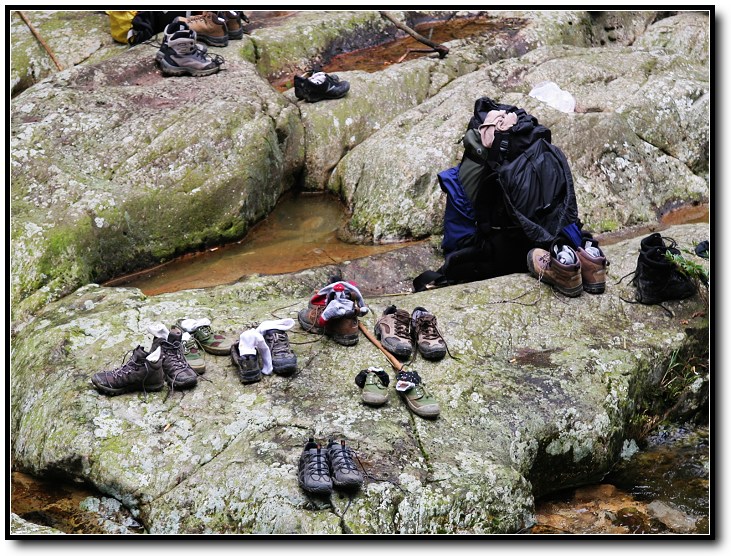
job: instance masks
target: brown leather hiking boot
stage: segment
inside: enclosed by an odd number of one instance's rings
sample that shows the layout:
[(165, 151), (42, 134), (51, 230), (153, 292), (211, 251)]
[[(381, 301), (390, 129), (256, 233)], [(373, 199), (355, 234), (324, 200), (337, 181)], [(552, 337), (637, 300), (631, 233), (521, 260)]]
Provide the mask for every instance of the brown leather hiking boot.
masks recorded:
[(574, 250), (569, 246), (559, 241), (553, 241), (549, 251), (539, 248), (531, 249), (527, 255), (527, 264), (529, 272), (541, 282), (551, 285), (559, 292), (569, 297), (577, 297), (583, 291), (580, 259)]
[(137, 346), (129, 359), (120, 367), (112, 370), (99, 372), (92, 376), (91, 381), (98, 391), (107, 395), (116, 395), (134, 391), (159, 391), (165, 386), (161, 358), (152, 361), (147, 359), (149, 354), (141, 346)]
[[(324, 330), (317, 324), (320, 317), (326, 308), (326, 304), (315, 304), (310, 300), (307, 308), (301, 309), (298, 313), (298, 320), (303, 330), (315, 334), (323, 334)], [(313, 294), (317, 296), (317, 289)]]
[(228, 45), (229, 37), (225, 19), (219, 16), (216, 12), (206, 11), (199, 15), (193, 15), (185, 18), (181, 17), (180, 20), (188, 25), (191, 31), (195, 31), (198, 41), (203, 42), (211, 46), (224, 47)]
[(338, 344), (346, 346), (352, 346), (357, 344), (359, 339), (359, 331), (357, 315), (351, 315), (337, 318), (333, 318), (326, 322), (324, 329), (325, 335), (331, 338)]
[(394, 304), (384, 310), (383, 314), (377, 321), (374, 328), (375, 335), (385, 349), (397, 357), (403, 359), (411, 357), (413, 350), (410, 328), (411, 317), (407, 311), (402, 309), (397, 309)]
[(436, 317), (431, 313), (422, 307), (417, 307), (412, 311), (411, 322), (411, 333), (418, 350), (425, 359), (432, 360), (437, 360), (441, 359), (446, 355), (447, 349), (446, 343), (438, 329)]
[(244, 22), (248, 23), (249, 21), (242, 11), (237, 11), (230, 10), (218, 12), (219, 17), (223, 18), (225, 21), (229, 40), (241, 40), (245, 32), (244, 29)]
[(582, 238), (583, 247), (577, 248), (576, 252), (580, 260), (582, 281), (583, 289), (589, 293), (596, 294), (600, 294), (605, 291), (606, 273), (606, 268), (609, 264), (597, 241), (587, 238)]

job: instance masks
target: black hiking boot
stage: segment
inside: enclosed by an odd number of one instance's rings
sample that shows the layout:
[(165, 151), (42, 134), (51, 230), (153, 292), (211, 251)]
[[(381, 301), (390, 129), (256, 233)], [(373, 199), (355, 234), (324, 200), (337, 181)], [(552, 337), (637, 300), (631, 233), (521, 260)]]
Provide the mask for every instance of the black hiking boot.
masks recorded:
[(315, 443), (311, 437), (305, 445), (299, 460), (298, 471), (298, 482), (305, 491), (315, 494), (323, 495), (331, 493), (333, 484), (330, 476), (330, 470), (326, 451), (321, 448), (319, 444)]
[(237, 373), (241, 382), (245, 384), (260, 382), (262, 374), (258, 354), (247, 354), (241, 355), (239, 351), (239, 343), (234, 343), (230, 349), (231, 359), (237, 369)]
[(197, 385), (198, 375), (188, 362), (185, 356), (185, 349), (182, 340), (182, 330), (176, 327), (172, 327), (169, 332), (166, 340), (156, 337), (153, 340), (150, 352), (154, 352), (157, 347), (161, 348), (162, 367), (166, 381), (172, 390), (189, 389)]
[(107, 395), (116, 395), (134, 391), (152, 392), (161, 390), (165, 386), (163, 371), (160, 357), (155, 362), (147, 359), (149, 353), (140, 346), (134, 349), (131, 358), (120, 367), (109, 371), (103, 371), (93, 375), (91, 381), (98, 391)]
[(275, 329), (264, 331), (263, 336), (265, 341), (271, 352), (272, 364), (273, 373), (283, 376), (290, 376), (297, 370), (297, 358), (290, 346), (288, 335), (286, 331)]
[(683, 273), (675, 263), (667, 258), (666, 253), (678, 256), (681, 252), (674, 247), (656, 246), (640, 251), (636, 270), (632, 282), (636, 289), (636, 302), (649, 305), (661, 303), (665, 301), (685, 299), (695, 294), (697, 289), (690, 277)]

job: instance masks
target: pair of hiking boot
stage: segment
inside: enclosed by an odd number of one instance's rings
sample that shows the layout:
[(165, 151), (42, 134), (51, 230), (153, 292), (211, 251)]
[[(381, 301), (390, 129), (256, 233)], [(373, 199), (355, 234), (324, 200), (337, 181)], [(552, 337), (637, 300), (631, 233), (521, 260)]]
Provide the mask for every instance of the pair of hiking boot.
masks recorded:
[[(205, 45), (198, 44), (197, 40), (203, 40), (206, 35), (201, 35), (192, 27), (193, 23), (183, 18), (177, 17), (163, 30), (163, 38), (160, 48), (156, 54), (155, 59), (164, 76), (189, 76), (198, 77), (210, 75), (219, 72), (224, 60), (221, 56), (209, 54)], [(204, 41), (211, 45), (210, 39)]]
[(682, 257), (674, 239), (664, 237), (659, 233), (654, 233), (641, 240), (638, 259), (631, 283), (636, 289), (636, 302), (649, 305), (661, 303), (665, 301), (685, 299), (697, 293), (697, 287), (693, 280), (673, 261), (673, 257)]
[(340, 345), (353, 346), (357, 344), (359, 339), (358, 317), (366, 314), (369, 310), (361, 293), (354, 283), (340, 280), (332, 276), (329, 284), (313, 293), (307, 307), (298, 312), (298, 320), (302, 329), (309, 333), (326, 335)]
[(300, 456), (298, 467), (298, 482), (305, 491), (320, 495), (328, 495), (332, 492), (333, 487), (351, 491), (360, 488), (363, 483), (363, 475), (356, 466), (352, 449), (346, 446), (345, 441), (336, 442), (330, 438), (327, 445), (324, 449), (310, 437)]
[[(263, 332), (263, 338), (270, 353), (271, 357), (272, 372), (280, 376), (291, 376), (297, 369), (297, 361), (296, 354), (292, 351), (286, 330), (271, 329)], [(231, 360), (236, 368), (239, 379), (244, 385), (261, 381), (263, 371), (262, 356), (258, 351), (254, 353), (242, 353), (239, 343), (234, 343), (230, 349)]]
[(316, 72), (309, 77), (299, 76), (294, 76), (294, 88), (296, 99), (303, 100), (312, 103), (330, 99), (336, 99), (344, 97), (348, 92), (350, 88), (349, 81), (341, 80), (337, 75), (321, 72)]
[[(413, 413), (425, 418), (436, 418), (440, 412), (438, 402), (428, 390), (416, 371), (402, 371), (397, 372), (395, 390)], [(362, 390), (361, 397), (365, 404), (376, 407), (384, 405), (388, 400), (390, 378), (386, 372), (379, 368), (370, 367), (361, 371), (355, 376), (355, 383)]]
[(134, 348), (131, 358), (116, 369), (95, 373), (90, 380), (98, 391), (107, 395), (116, 395), (135, 391), (152, 392), (161, 390), (167, 382), (172, 391), (193, 388), (197, 383), (199, 373), (191, 367), (185, 356), (182, 329), (173, 326), (170, 331), (163, 327), (154, 327), (158, 335), (153, 332), (154, 337), (149, 352), (141, 346)]
[(378, 318), (374, 327), (375, 335), (385, 349), (400, 359), (410, 359), (416, 350), (426, 359), (434, 361), (442, 359), (447, 353), (446, 343), (437, 325), (436, 317), (423, 307), (416, 307), (410, 315), (406, 310), (398, 309), (394, 304), (384, 310), (382, 316)]
[(531, 249), (527, 256), (527, 264), (529, 272), (541, 282), (551, 285), (558, 292), (569, 297), (577, 297), (584, 291), (593, 294), (600, 294), (605, 291), (606, 277), (606, 268), (609, 264), (597, 241), (584, 234), (581, 241), (582, 245), (575, 249), (566, 242), (560, 239), (554, 240), (548, 250), (537, 248)]

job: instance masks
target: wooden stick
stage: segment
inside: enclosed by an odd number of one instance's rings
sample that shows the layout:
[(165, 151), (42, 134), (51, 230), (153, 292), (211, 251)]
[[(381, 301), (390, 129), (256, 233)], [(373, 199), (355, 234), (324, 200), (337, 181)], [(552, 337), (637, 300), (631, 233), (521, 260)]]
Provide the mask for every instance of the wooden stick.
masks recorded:
[(396, 357), (385, 349), (382, 345), (368, 329), (364, 326), (363, 322), (359, 321), (358, 325), (360, 329), (371, 342), (383, 352), (396, 372), (402, 371), (403, 367), (403, 363), (399, 361)]
[(63, 71), (63, 68), (48, 45), (38, 32), (30, 22), (22, 10), (17, 12), (21, 18), (26, 24), (32, 33), (35, 37), (40, 43), (49, 55), (59, 71)]
[(420, 42), (434, 49), (439, 55), (440, 59), (445, 57), (449, 53), (449, 48), (428, 39), (419, 34), (415, 31), (399, 21), (386, 11), (379, 11), (380, 15), (393, 23), (398, 28), (402, 30)]

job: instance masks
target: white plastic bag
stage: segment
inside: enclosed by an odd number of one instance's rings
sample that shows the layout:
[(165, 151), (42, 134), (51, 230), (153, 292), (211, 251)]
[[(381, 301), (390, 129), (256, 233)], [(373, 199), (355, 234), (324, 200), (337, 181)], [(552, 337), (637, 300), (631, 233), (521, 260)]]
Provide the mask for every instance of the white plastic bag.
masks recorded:
[(566, 113), (571, 113), (575, 111), (576, 102), (573, 96), (569, 93), (561, 89), (556, 83), (549, 81), (544, 81), (535, 86), (528, 95), (548, 104), (552, 107)]

